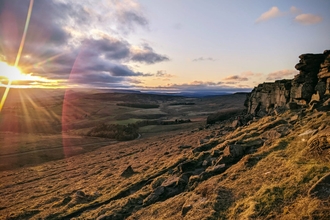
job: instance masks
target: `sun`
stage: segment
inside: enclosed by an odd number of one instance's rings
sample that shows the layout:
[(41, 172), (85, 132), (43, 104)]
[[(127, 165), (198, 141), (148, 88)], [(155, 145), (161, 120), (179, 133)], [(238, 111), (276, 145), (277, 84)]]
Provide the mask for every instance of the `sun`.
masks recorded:
[(7, 63), (3, 62), (0, 61), (0, 78), (1, 76), (6, 78), (10, 81), (26, 80), (24, 79), (26, 78), (25, 74), (22, 74), (20, 70), (16, 67), (8, 65)]

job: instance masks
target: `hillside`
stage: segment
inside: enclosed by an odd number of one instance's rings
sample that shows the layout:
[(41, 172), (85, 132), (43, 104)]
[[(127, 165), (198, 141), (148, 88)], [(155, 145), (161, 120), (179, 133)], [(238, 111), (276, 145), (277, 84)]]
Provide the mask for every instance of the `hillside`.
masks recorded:
[(195, 126), (184, 125), (181, 129), (157, 133), (157, 135), (147, 135), (133, 141), (121, 142), (89, 152), (60, 160), (47, 162), (36, 166), (0, 172), (0, 215), (7, 219), (132, 219), (286, 219), (330, 219), (330, 118), (329, 73), (330, 53), (326, 51), (318, 55), (302, 55), (300, 63), (295, 67), (301, 72), (292, 80), (258, 85), (245, 100), (247, 111), (239, 119), (229, 118), (211, 125)]

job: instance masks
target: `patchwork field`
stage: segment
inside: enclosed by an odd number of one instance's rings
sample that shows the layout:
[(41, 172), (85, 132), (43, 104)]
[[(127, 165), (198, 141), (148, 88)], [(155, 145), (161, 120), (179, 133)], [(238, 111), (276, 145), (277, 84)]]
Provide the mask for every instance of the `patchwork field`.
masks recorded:
[[(116, 144), (117, 140), (85, 136), (92, 128), (103, 123), (125, 125), (147, 120), (172, 121), (179, 119), (189, 119), (193, 122), (186, 124), (162, 125), (150, 125), (139, 128), (140, 137), (149, 136), (191, 128), (203, 126), (209, 113), (213, 113), (219, 110), (228, 108), (243, 109), (242, 103), (245, 98), (245, 94), (239, 94), (226, 96), (197, 98), (190, 98), (174, 96), (156, 95), (137, 93), (106, 93), (101, 90), (82, 91), (62, 90), (12, 89), (5, 104), (4, 108), (0, 115), (0, 170), (13, 169), (35, 165), (49, 161), (56, 160), (91, 151), (101, 147)], [(123, 103), (154, 104), (160, 106), (156, 108), (134, 108), (117, 105)], [(194, 103), (194, 105), (185, 105), (181, 103)]]

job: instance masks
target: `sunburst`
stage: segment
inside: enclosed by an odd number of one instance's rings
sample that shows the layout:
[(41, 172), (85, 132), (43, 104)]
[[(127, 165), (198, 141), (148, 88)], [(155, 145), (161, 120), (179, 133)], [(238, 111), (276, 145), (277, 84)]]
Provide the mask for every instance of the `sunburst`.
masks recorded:
[(25, 80), (27, 78), (25, 74), (21, 73), (20, 69), (16, 68), (18, 67), (11, 66), (4, 62), (1, 62), (0, 60), (0, 68), (1, 72), (0, 73), (0, 77), (8, 79), (8, 81), (12, 81)]

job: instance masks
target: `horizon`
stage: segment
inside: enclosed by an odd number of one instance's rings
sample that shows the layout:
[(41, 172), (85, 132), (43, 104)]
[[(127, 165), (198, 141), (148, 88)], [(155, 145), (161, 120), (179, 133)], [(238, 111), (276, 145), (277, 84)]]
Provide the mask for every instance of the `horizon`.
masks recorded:
[[(306, 1), (277, 1), (276, 4), (258, 1), (258, 4), (249, 4), (243, 1), (237, 2), (213, 1), (209, 2), (193, 1), (169, 2), (163, 0), (156, 3), (148, 0), (102, 1), (95, 3), (89, 0), (77, 2), (70, 0), (56, 0), (48, 1), (34, 0), (14, 1), (4, 0), (0, 5), (0, 59), (1, 69), (6, 71), (0, 75), (0, 87), (16, 87), (23, 88), (112, 89), (167, 92), (217, 92), (221, 93), (248, 92), (261, 83), (287, 78), (291, 78), (299, 72), (293, 66), (299, 61), (298, 55), (306, 53), (322, 53), (330, 44), (330, 29), (326, 24), (330, 22), (330, 17), (326, 9), (330, 7), (330, 2), (318, 1), (316, 5)], [(16, 66), (19, 70), (10, 68), (6, 65)]]

